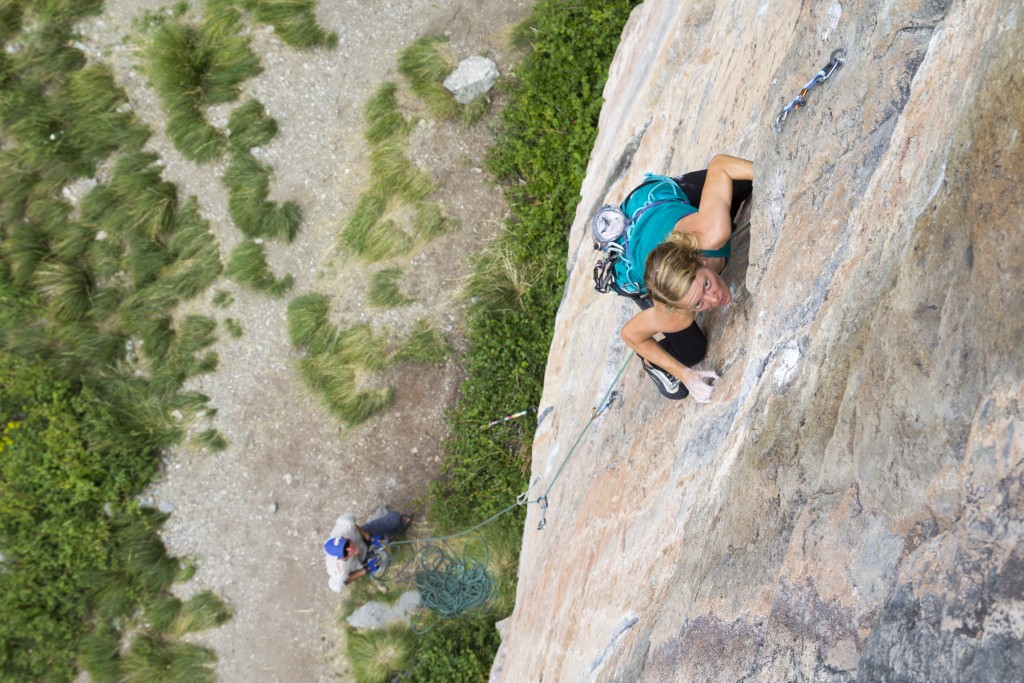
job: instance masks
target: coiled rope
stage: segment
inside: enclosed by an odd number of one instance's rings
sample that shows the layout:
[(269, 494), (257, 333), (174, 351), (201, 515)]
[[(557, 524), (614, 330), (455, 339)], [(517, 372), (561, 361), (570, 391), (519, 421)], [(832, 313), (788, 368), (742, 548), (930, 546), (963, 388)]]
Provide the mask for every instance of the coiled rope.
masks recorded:
[(467, 551), (472, 541), (465, 543), (460, 562), (436, 545), (427, 546), (419, 553), (418, 566), (413, 575), (414, 584), (421, 597), (421, 603), (436, 615), (436, 619), (428, 625), (423, 625), (424, 611), (418, 614), (412, 624), (414, 631), (420, 634), (427, 632), (437, 623), (437, 619), (450, 619), (462, 616), (485, 607), (496, 593), (496, 582), (487, 570), (488, 553), (486, 543), (477, 540), (483, 549), (483, 558), (478, 560), (468, 556)]

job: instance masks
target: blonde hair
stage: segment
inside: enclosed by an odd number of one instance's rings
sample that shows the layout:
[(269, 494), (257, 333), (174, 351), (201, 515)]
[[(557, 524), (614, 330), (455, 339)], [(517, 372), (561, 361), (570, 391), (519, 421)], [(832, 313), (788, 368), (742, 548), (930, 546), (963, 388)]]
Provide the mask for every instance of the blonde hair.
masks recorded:
[(686, 294), (696, 277), (698, 271), (704, 264), (696, 237), (688, 233), (671, 232), (667, 239), (649, 253), (645, 266), (644, 283), (652, 299), (672, 309), (678, 309), (677, 302)]

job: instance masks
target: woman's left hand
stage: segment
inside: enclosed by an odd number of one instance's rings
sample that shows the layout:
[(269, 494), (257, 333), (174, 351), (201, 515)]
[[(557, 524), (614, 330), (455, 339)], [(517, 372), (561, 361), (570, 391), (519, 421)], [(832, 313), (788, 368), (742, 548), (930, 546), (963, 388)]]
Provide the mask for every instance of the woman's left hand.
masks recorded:
[(705, 380), (716, 380), (721, 378), (713, 370), (697, 370), (689, 369), (680, 379), (689, 391), (689, 395), (696, 401), (700, 403), (709, 403), (714, 394), (716, 387)]

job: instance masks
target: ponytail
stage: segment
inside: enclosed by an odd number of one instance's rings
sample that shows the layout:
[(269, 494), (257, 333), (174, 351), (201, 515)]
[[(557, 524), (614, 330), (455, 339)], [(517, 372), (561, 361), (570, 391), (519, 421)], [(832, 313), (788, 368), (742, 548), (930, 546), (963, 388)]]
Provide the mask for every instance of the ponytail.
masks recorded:
[(686, 294), (696, 277), (698, 271), (704, 264), (696, 237), (689, 233), (671, 232), (667, 239), (649, 253), (645, 266), (644, 283), (652, 299), (663, 304), (671, 309), (676, 309), (678, 301)]

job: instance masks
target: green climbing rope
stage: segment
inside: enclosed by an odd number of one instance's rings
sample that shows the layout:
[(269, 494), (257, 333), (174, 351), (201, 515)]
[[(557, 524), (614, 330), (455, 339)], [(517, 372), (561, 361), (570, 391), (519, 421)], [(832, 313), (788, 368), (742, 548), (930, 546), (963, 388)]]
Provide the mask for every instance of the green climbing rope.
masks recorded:
[[(486, 607), (495, 593), (495, 581), (486, 568), (488, 555), (486, 545), (478, 540), (483, 548), (483, 558), (479, 560), (471, 558), (466, 552), (471, 542), (464, 544), (461, 562), (457, 560), (438, 546), (429, 546), (419, 553), (418, 564), (413, 576), (416, 589), (420, 593), (422, 605), (430, 610), (440, 619), (456, 618)], [(424, 613), (420, 611), (413, 623), (414, 630), (421, 634), (432, 628), (436, 621), (425, 627), (420, 623)]]
[[(486, 607), (495, 593), (495, 580), (486, 570), (488, 556), (486, 544), (479, 539), (470, 539), (463, 546), (461, 561), (457, 560), (436, 543), (464, 536), (490, 523), (519, 506), (529, 504), (541, 504), (542, 510), (546, 508), (548, 495), (589, 428), (608, 405), (613, 391), (635, 352), (631, 352), (616, 375), (601, 401), (574, 442), (542, 495), (532, 500), (528, 498), (528, 492), (520, 495), (516, 502), (474, 526), (451, 535), (391, 542), (390, 546), (417, 544), (419, 548), (400, 573), (391, 580), (399, 582), (412, 580), (421, 596), (422, 605), (436, 615), (435, 621), (424, 627), (421, 621), (426, 611), (422, 609), (413, 622), (413, 630), (420, 635), (427, 632), (441, 619), (455, 618)], [(470, 558), (467, 550), (474, 541), (483, 547), (483, 560)]]

